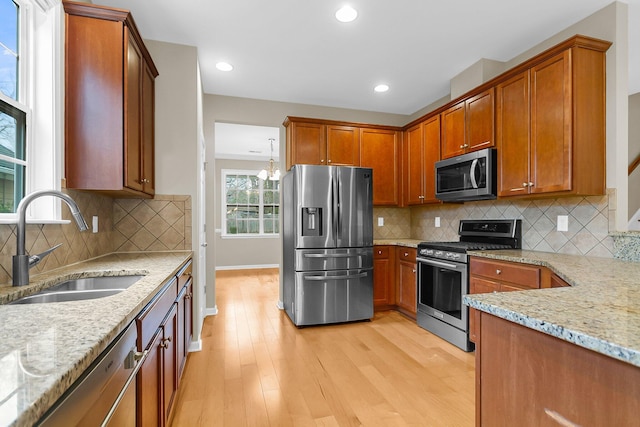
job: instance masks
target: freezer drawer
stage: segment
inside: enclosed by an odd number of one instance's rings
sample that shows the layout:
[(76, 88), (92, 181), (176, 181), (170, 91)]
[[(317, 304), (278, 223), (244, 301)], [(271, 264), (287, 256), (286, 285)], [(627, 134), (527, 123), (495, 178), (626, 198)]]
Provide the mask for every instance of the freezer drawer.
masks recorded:
[(367, 269), (373, 267), (373, 247), (365, 247), (363, 248), (335, 249), (300, 249), (296, 250), (295, 271), (315, 271), (338, 270)]
[(373, 269), (355, 269), (324, 272), (296, 272), (294, 297), (288, 313), (295, 324), (299, 326), (344, 322), (373, 318)]

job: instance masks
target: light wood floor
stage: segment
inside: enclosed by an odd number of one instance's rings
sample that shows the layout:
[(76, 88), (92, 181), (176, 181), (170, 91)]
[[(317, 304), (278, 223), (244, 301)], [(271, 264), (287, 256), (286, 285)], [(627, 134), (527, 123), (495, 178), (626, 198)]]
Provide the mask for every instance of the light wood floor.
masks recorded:
[(278, 272), (272, 269), (218, 273), (216, 279), (218, 315), (206, 317), (203, 330), (203, 351), (190, 353), (177, 399), (173, 426), (474, 426), (474, 356), (464, 352), (424, 330), (397, 312), (377, 313), (372, 321), (297, 329), (276, 305), (278, 298)]

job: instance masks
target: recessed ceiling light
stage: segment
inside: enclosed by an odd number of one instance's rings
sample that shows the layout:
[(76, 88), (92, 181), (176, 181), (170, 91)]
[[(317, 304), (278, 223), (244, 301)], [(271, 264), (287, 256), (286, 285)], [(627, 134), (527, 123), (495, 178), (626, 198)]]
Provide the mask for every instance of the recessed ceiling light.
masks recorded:
[(226, 62), (219, 62), (216, 64), (216, 68), (221, 71), (229, 71), (233, 70), (233, 66), (230, 64)]
[(336, 19), (337, 19), (341, 22), (350, 22), (354, 21), (357, 17), (358, 14), (357, 11), (350, 6), (346, 5), (347, 6), (344, 6), (335, 13)]
[(376, 86), (375, 85), (374, 91), (380, 93), (385, 92), (389, 90), (389, 86), (385, 84), (380, 84)]

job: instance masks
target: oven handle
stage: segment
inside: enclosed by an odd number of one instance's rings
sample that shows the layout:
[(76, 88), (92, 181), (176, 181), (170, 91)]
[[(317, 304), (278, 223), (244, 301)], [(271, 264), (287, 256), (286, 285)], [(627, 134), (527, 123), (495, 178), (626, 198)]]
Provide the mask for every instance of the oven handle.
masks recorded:
[(461, 267), (465, 266), (465, 264), (455, 264), (438, 261), (430, 259), (420, 258), (416, 258), (417, 262), (421, 262), (427, 264), (441, 267), (446, 268), (458, 270)]

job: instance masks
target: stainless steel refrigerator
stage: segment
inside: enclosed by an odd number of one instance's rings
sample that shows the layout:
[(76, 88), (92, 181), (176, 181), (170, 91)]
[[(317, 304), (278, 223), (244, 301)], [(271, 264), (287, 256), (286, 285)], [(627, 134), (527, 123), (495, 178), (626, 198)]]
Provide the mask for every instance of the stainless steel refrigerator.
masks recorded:
[(372, 199), (372, 169), (366, 168), (335, 166), (296, 165), (282, 178), (281, 189), (283, 196), (282, 218), (283, 244), (283, 301), (285, 310), (296, 326), (334, 323), (368, 319), (373, 318), (373, 222)]

